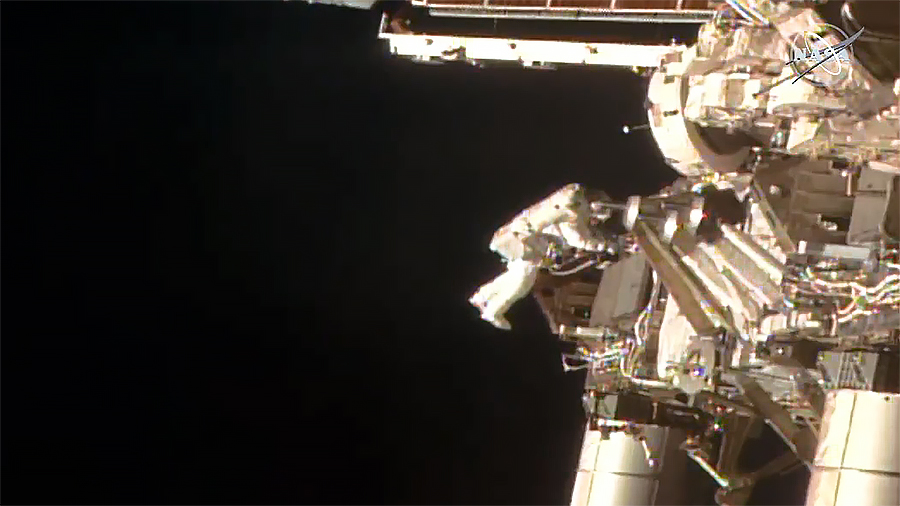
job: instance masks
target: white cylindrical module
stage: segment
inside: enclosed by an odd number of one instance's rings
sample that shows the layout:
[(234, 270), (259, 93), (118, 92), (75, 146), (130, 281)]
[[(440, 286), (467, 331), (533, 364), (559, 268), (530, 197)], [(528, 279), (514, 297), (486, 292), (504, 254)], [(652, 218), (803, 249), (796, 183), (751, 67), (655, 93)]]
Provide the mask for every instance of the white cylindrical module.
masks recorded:
[(900, 504), (900, 457), (897, 450), (900, 439), (897, 428), (900, 423), (900, 395), (857, 390), (840, 390), (828, 393), (820, 436), (806, 501), (806, 506), (883, 506)]
[(656, 494), (659, 484), (660, 473), (663, 466), (662, 458), (669, 429), (662, 427), (641, 425), (649, 449), (658, 455), (653, 456), (659, 459), (655, 465), (651, 466), (647, 459), (643, 446), (636, 438), (620, 432), (610, 434), (609, 439), (603, 440), (599, 431), (591, 430), (586, 431), (571, 503), (572, 506), (644, 506), (654, 504)]

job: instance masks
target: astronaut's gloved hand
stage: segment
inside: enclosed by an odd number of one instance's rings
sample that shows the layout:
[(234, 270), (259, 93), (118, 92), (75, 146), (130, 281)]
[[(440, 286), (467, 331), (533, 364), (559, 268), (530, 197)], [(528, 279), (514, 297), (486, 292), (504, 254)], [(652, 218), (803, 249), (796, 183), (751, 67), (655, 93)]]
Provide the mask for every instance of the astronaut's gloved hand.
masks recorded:
[(597, 238), (599, 239), (593, 239), (584, 243), (585, 248), (582, 250), (597, 255), (598, 260), (603, 261), (613, 260), (617, 259), (621, 250), (620, 245), (618, 240), (606, 240)]
[(603, 254), (604, 257), (614, 257), (618, 254), (620, 250), (619, 246), (618, 241), (599, 241), (598, 248), (597, 252)]
[(526, 260), (512, 260), (507, 263), (507, 271), (483, 286), (469, 299), (470, 303), (479, 308), (481, 312), (481, 318), (498, 328), (510, 331), (511, 327), (504, 315), (514, 303), (528, 294), (534, 285), (540, 266)]
[(581, 250), (593, 252), (601, 251), (604, 246), (604, 241), (600, 238), (593, 235), (588, 227), (586, 222), (574, 221), (576, 222), (561, 222), (556, 224), (547, 230), (555, 230), (558, 235), (570, 246)]

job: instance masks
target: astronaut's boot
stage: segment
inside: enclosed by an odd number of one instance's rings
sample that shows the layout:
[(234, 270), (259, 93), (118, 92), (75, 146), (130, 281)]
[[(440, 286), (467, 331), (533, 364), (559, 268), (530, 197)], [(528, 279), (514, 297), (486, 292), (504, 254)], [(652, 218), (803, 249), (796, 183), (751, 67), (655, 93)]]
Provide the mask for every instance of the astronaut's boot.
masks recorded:
[(511, 326), (507, 319), (503, 316), (492, 311), (487, 310), (482, 312), (481, 317), (484, 320), (492, 324), (497, 328), (505, 330), (511, 330)]
[(487, 303), (487, 298), (483, 294), (483, 290), (479, 290), (479, 291), (472, 295), (468, 300), (470, 304), (482, 310)]
[(481, 318), (498, 328), (506, 330), (511, 330), (511, 325), (502, 315), (498, 314), (499, 307), (497, 303), (491, 304), (491, 300), (496, 298), (496, 294), (491, 292), (491, 287), (494, 283), (488, 283), (481, 288), (469, 298), (468, 302), (479, 309)]

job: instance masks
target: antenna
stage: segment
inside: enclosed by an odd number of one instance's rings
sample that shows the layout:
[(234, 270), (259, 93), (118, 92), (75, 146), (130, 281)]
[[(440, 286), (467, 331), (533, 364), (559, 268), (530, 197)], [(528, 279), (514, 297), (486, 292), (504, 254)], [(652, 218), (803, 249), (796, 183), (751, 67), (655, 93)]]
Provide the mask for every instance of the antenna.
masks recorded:
[(622, 127), (622, 131), (624, 134), (628, 134), (632, 131), (646, 129), (647, 129), (651, 126), (648, 124), (641, 124), (643, 125), (639, 125), (631, 127), (630, 127), (626, 125)]

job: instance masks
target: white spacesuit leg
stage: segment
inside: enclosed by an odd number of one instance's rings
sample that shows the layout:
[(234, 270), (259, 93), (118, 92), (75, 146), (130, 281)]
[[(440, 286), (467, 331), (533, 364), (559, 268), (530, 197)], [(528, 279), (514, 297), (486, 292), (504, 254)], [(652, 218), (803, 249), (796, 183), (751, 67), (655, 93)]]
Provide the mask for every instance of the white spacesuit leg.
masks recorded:
[(507, 271), (483, 286), (468, 301), (481, 309), (481, 317), (498, 328), (508, 330), (512, 328), (505, 318), (505, 314), (514, 303), (528, 294), (534, 285), (540, 267), (525, 260), (513, 260), (507, 263)]

